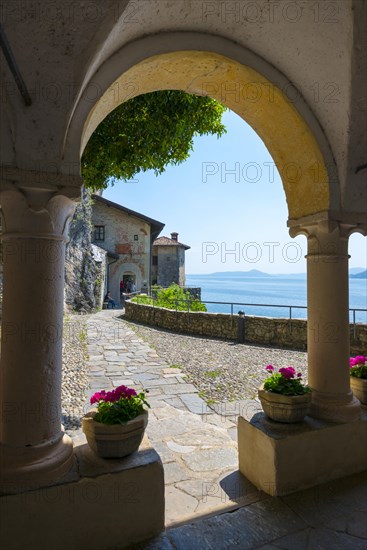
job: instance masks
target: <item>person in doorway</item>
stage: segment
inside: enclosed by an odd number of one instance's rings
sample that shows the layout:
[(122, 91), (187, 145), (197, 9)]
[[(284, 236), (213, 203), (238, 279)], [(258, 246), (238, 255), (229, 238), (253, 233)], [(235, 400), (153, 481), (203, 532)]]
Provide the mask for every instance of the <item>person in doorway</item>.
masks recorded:
[(134, 282), (132, 282), (131, 291), (133, 293), (135, 293), (137, 289), (136, 290), (136, 286)]
[(115, 308), (115, 301), (111, 298), (110, 293), (111, 292), (107, 292), (107, 293), (104, 300), (106, 302), (108, 302), (108, 308)]

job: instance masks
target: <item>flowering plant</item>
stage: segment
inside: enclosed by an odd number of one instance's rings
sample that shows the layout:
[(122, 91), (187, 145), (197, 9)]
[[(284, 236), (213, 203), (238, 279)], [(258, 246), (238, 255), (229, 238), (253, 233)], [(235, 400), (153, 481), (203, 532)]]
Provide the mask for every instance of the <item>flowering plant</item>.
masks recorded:
[(367, 357), (363, 356), (357, 356), (354, 358), (350, 357), (350, 374), (351, 376), (363, 379), (367, 379)]
[(97, 404), (97, 412), (93, 417), (95, 421), (105, 424), (113, 425), (114, 424), (123, 424), (135, 418), (144, 412), (144, 405), (150, 407), (145, 398), (145, 393), (142, 392), (138, 394), (134, 389), (122, 385), (110, 391), (102, 390), (94, 394), (90, 400), (90, 404)]
[(271, 374), (264, 382), (263, 386), (264, 390), (275, 393), (292, 396), (297, 395), (303, 395), (312, 391), (312, 389), (302, 383), (302, 373), (296, 373), (296, 370), (291, 366), (282, 368), (281, 367), (277, 373), (274, 372), (274, 367), (271, 365), (267, 365), (266, 368), (267, 372)]

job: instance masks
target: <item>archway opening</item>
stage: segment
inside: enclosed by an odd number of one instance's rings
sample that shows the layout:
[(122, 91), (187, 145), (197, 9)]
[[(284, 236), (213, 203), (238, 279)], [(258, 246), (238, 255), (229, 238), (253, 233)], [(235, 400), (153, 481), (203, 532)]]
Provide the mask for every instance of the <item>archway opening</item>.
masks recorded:
[[(330, 206), (330, 193), (328, 172), (320, 148), (312, 131), (293, 103), (282, 90), (253, 69), (220, 55), (206, 52), (190, 52), (184, 51), (154, 56), (137, 63), (111, 84), (101, 99), (90, 112), (84, 127), (81, 149), (85, 146), (91, 133), (110, 111), (124, 100), (144, 93), (167, 89), (177, 89), (201, 95), (207, 95), (222, 102), (251, 125), (265, 143), (279, 169), (287, 201), (289, 217), (294, 220), (327, 211)], [(130, 92), (127, 98), (125, 92), (130, 86)]]
[(149, 57), (137, 63), (112, 82), (90, 111), (85, 121), (80, 144), (82, 152), (94, 130), (107, 115), (121, 103), (138, 95), (159, 90), (181, 90), (199, 95), (208, 95), (222, 103), (232, 110), (249, 123), (265, 143), (275, 162), (281, 175), (288, 206), (289, 218), (295, 219), (328, 210), (330, 202), (329, 178), (323, 155), (311, 129), (296, 107), (303, 101), (294, 88), (282, 89), (255, 70), (225, 56), (205, 51), (180, 51)]

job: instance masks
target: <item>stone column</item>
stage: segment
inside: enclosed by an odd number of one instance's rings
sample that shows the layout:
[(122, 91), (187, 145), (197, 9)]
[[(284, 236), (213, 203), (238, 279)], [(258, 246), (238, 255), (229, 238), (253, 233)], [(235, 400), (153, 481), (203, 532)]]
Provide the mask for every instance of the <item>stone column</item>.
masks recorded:
[(350, 388), (349, 361), (350, 336), (349, 329), (348, 238), (353, 229), (351, 225), (325, 220), (317, 222), (312, 222), (293, 227), (290, 231), (290, 235), (305, 234), (308, 240), (307, 271), (308, 335), (307, 339), (308, 353), (308, 379), (313, 395), (311, 416), (333, 422), (348, 422), (360, 418), (360, 403), (353, 395)]
[[(47, 185), (38, 183), (31, 185), (34, 173), (25, 178), (29, 184), (21, 181), (13, 182), (2, 178), (0, 190), (0, 200), (3, 224), (3, 313), (1, 343), (0, 395), (1, 414), (0, 433), (1, 487), (4, 492), (17, 492), (25, 489), (49, 484), (60, 478), (70, 469), (73, 460), (72, 441), (62, 432), (61, 419), (61, 384), (64, 265), (65, 245), (69, 221), (74, 211), (75, 203), (70, 197), (75, 197), (80, 189), (63, 185)], [(63, 184), (68, 177), (60, 176)]]

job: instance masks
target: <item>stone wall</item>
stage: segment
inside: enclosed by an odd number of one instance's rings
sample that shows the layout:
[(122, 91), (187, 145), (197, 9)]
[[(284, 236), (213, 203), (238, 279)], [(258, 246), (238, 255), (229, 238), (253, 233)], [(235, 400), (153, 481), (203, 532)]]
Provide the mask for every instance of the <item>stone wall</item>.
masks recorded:
[[(217, 313), (190, 312), (169, 310), (127, 301), (125, 305), (125, 318), (131, 320), (162, 328), (184, 333), (221, 338), (232, 340), (238, 340), (238, 317), (227, 314)], [(291, 322), (287, 319), (280, 319), (261, 317), (246, 316), (244, 323), (244, 343), (250, 343), (303, 350), (307, 349), (307, 321), (294, 318)], [(367, 325), (357, 324), (355, 338), (353, 334), (353, 325), (350, 326), (351, 336), (351, 354), (367, 354)]]
[(88, 312), (93, 311), (101, 307), (105, 266), (105, 259), (100, 255), (96, 255), (91, 243), (91, 214), (92, 216), (90, 193), (84, 190), (82, 194), (82, 202), (77, 206), (69, 231), (69, 241), (66, 248), (65, 275), (65, 303), (66, 309), (73, 311)]
[(157, 280), (157, 284), (163, 287), (167, 287), (174, 283), (181, 285), (186, 281), (180, 281), (179, 270), (180, 265), (179, 262), (179, 247), (175, 246), (157, 246), (158, 252)]

